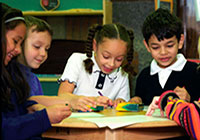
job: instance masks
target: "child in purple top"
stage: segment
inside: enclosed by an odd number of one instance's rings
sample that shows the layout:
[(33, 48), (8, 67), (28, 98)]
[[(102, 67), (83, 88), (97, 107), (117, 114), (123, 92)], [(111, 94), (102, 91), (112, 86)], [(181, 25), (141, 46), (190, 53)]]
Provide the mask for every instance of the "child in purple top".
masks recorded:
[(22, 53), (18, 57), (18, 62), (22, 65), (20, 65), (24, 75), (31, 89), (30, 92), (30, 96), (39, 95), (43, 95), (43, 93), (41, 85), (39, 80), (36, 75), (32, 72), (31, 73), (31, 69), (35, 69), (39, 68), (41, 64), (45, 62), (48, 56), (48, 51), (50, 47), (52, 39), (53, 32), (51, 28), (48, 23), (41, 19), (30, 16), (25, 16), (25, 20), (27, 29), (26, 36), (24, 42), (22, 46)]
[(17, 58), (18, 62), (20, 63), (20, 67), (30, 87), (30, 97), (29, 99), (33, 100), (45, 106), (48, 106), (56, 104), (70, 104), (74, 110), (75, 109), (84, 111), (88, 110), (91, 111), (90, 107), (89, 109), (86, 105), (82, 108), (77, 104), (83, 100), (87, 100), (86, 104), (91, 106), (94, 107), (96, 106), (95, 99), (87, 97), (74, 95), (70, 95), (66, 97), (50, 96), (44, 96), (40, 82), (36, 75), (32, 72), (31, 73), (31, 69), (37, 69), (39, 68), (41, 64), (45, 62), (48, 56), (48, 50), (50, 49), (52, 38), (53, 32), (49, 24), (43, 20), (32, 16), (25, 16), (26, 28), (27, 26), (26, 36), (24, 41), (22, 45), (22, 52)]

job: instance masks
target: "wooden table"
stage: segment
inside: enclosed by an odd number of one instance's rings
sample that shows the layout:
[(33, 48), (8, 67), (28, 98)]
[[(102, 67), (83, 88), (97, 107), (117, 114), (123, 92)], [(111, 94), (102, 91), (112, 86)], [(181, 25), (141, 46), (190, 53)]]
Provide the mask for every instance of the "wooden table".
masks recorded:
[[(98, 128), (98, 126), (94, 123), (86, 121), (81, 120), (76, 118), (67, 118), (60, 123), (58, 124), (54, 124), (52, 128), (47, 131), (48, 132), (43, 133), (43, 137), (50, 138), (60, 139), (73, 140), (151, 140), (169, 138), (181, 136), (185, 136), (187, 134), (186, 133), (183, 128), (179, 127), (175, 122), (170, 120), (166, 121), (148, 122), (143, 123), (139, 123), (128, 126), (125, 127), (112, 130), (108, 127), (104, 128)], [(108, 109), (101, 112), (100, 113), (105, 115), (106, 116), (117, 116), (134, 115), (138, 115), (145, 114), (145, 112), (144, 111), (140, 112), (118, 112), (113, 109)]]

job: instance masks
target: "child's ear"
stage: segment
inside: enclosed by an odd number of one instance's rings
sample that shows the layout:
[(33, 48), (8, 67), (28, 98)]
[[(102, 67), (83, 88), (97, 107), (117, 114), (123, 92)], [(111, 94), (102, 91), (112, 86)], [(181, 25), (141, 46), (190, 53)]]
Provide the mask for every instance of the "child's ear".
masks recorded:
[(150, 50), (148, 44), (145, 40), (144, 38), (143, 42), (148, 52), (150, 52)]
[(178, 49), (182, 49), (184, 42), (184, 34), (181, 34), (180, 41), (179, 39)]
[(93, 39), (93, 51), (96, 52), (97, 50), (97, 44), (95, 39)]

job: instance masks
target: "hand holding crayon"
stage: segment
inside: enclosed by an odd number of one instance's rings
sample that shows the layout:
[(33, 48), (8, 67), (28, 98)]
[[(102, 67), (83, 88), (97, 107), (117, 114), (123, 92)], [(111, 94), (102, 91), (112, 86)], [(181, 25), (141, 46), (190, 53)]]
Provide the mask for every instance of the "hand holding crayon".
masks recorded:
[(88, 105), (92, 107), (96, 108), (96, 103), (94, 97), (80, 96), (75, 96), (71, 99), (70, 103), (73, 109), (83, 111), (83, 112), (92, 111), (92, 109), (88, 107)]
[(103, 95), (99, 90), (98, 94), (101, 95), (96, 98), (97, 104), (97, 105), (101, 106), (105, 106), (103, 107), (106, 108), (109, 106), (112, 106), (113, 104), (112, 100), (105, 96), (103, 96)]

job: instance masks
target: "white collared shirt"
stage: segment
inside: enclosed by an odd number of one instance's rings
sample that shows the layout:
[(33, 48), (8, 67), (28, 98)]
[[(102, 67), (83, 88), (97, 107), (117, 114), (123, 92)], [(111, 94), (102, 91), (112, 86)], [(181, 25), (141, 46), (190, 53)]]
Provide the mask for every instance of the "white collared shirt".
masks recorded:
[(150, 67), (150, 75), (154, 75), (154, 74), (158, 73), (159, 81), (160, 84), (163, 89), (172, 71), (182, 71), (187, 61), (185, 57), (181, 54), (177, 54), (177, 61), (173, 64), (170, 66), (166, 68), (162, 68), (158, 66), (157, 62), (156, 62), (154, 58), (152, 61)]
[(131, 100), (130, 99), (130, 91), (129, 86), (128, 75), (126, 72), (123, 76), (120, 68), (118, 68), (108, 75), (106, 75), (105, 81), (102, 89), (99, 89), (95, 88), (99, 75), (100, 70), (95, 60), (94, 56), (91, 58), (94, 63), (93, 70), (91, 74), (87, 73), (85, 69), (83, 61), (87, 58), (86, 54), (77, 53), (73, 53), (69, 58), (63, 73), (60, 79), (58, 80), (63, 81), (67, 80), (71, 83), (74, 83), (76, 86), (73, 92), (73, 93), (77, 95), (92, 96), (99, 96), (98, 91), (100, 91), (103, 95), (108, 97), (113, 100), (118, 99), (116, 98), (121, 98), (127, 101)]

